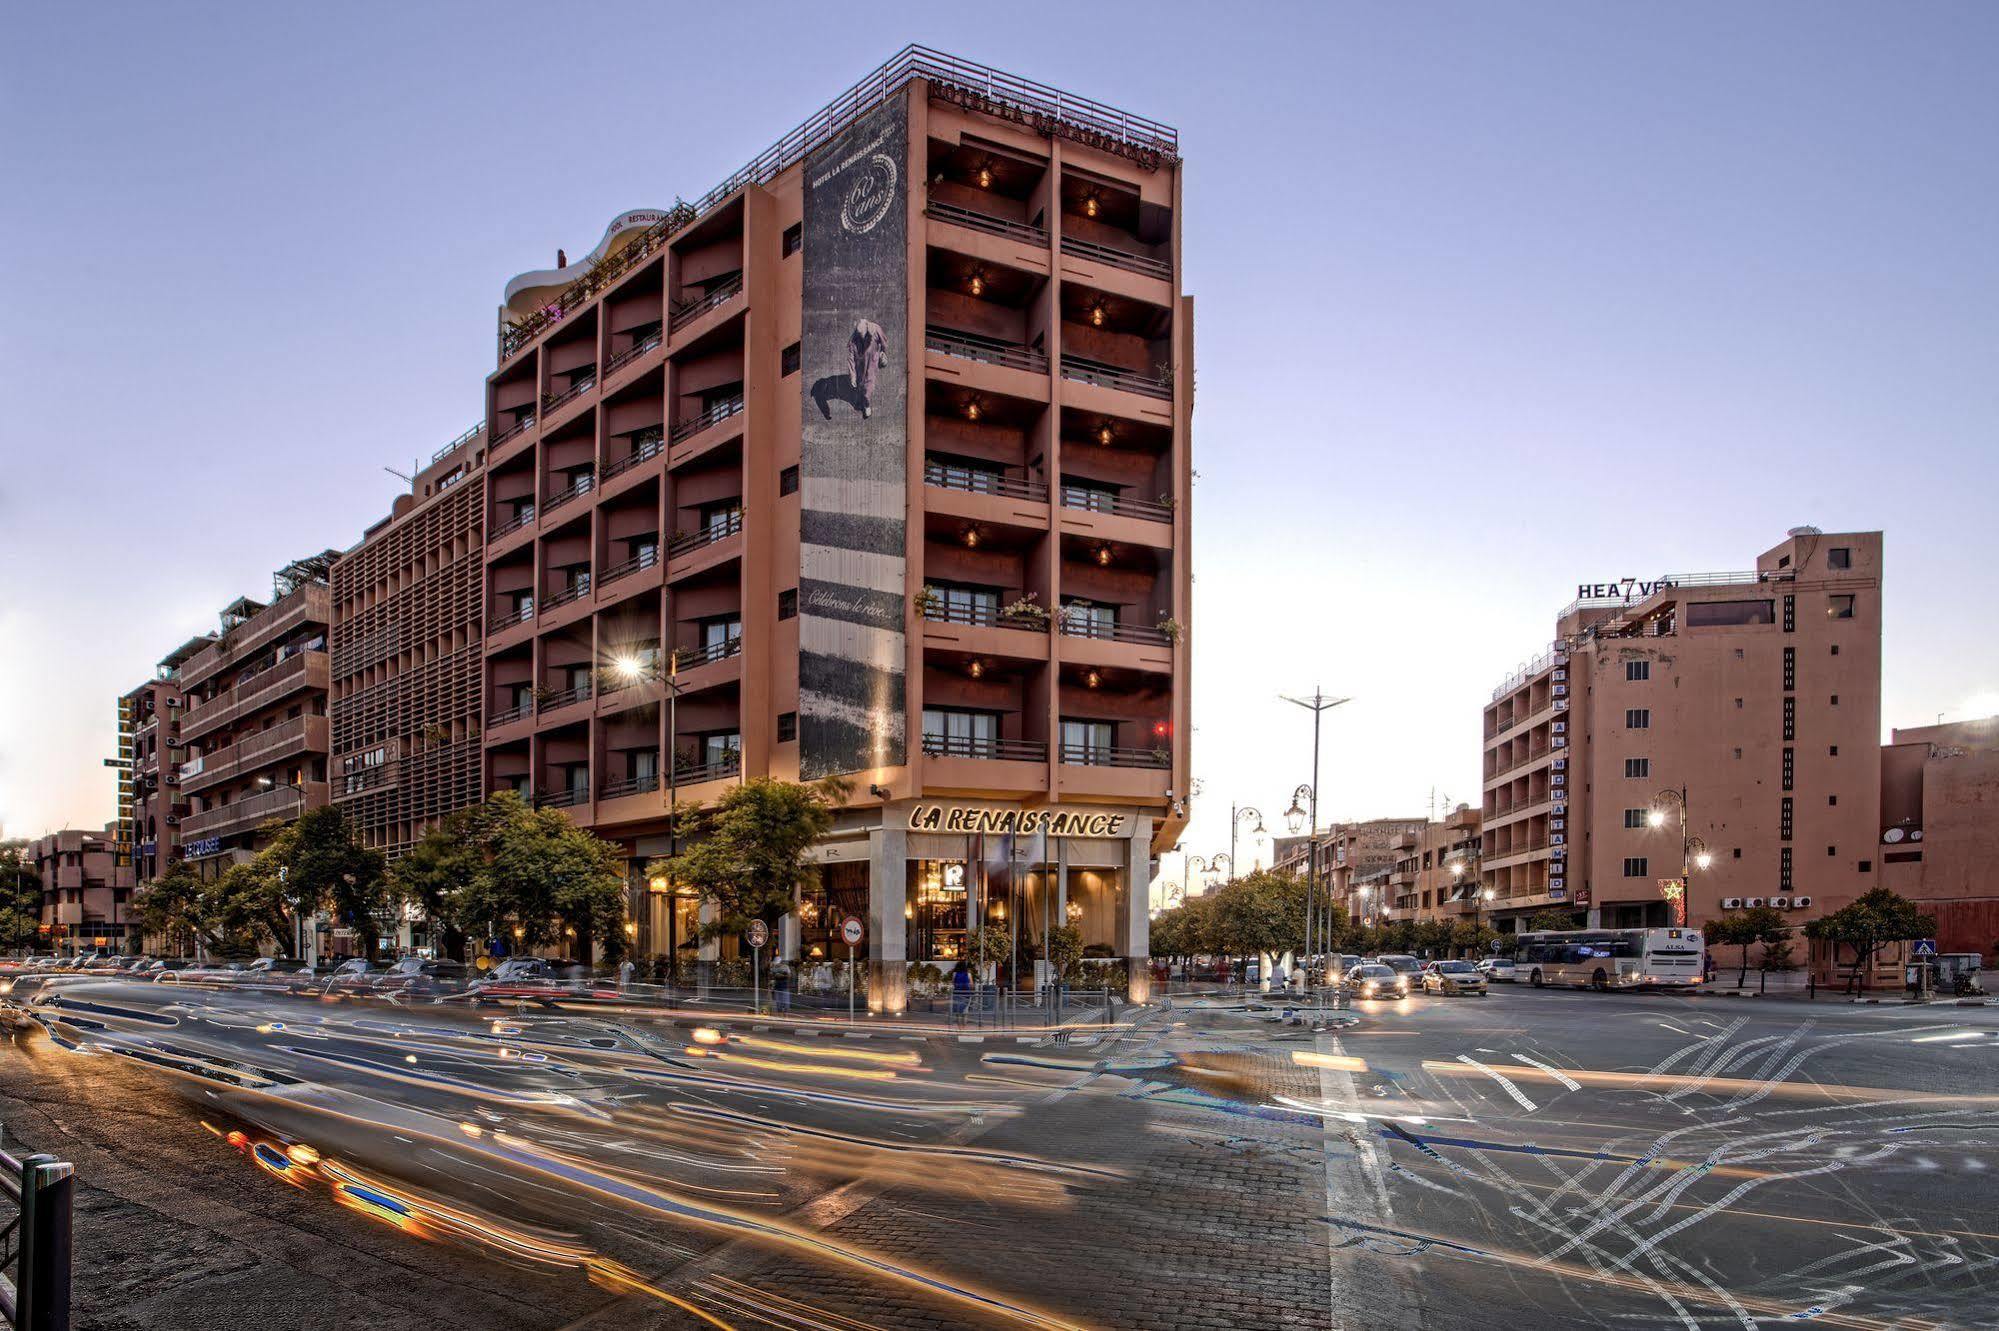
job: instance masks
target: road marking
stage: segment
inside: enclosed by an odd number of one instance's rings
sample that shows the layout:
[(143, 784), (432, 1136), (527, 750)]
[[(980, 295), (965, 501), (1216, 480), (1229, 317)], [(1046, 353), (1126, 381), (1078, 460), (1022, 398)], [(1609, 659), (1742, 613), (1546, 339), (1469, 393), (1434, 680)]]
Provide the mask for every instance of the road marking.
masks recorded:
[(1459, 1054), (1458, 1061), (1488, 1076), (1498, 1083), (1517, 1103), (1530, 1112), (1537, 1111), (1537, 1105), (1530, 1099), (1506, 1076), (1467, 1055)]
[(1517, 1061), (1535, 1067), (1553, 1077), (1571, 1091), (1581, 1090), (1580, 1084), (1556, 1068), (1550, 1065), (1525, 1054), (1515, 1053), (1512, 1057)]

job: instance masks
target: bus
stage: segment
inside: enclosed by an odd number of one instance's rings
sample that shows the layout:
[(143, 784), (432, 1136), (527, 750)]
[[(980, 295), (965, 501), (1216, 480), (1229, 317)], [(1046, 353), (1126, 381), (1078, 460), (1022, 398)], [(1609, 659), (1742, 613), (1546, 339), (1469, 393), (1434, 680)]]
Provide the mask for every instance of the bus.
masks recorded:
[(1695, 929), (1673, 927), (1655, 928), (1531, 932), (1519, 935), (1515, 953), (1516, 974), (1535, 987), (1562, 985), (1599, 990), (1698, 986), (1704, 980), (1704, 951), (1702, 935)]

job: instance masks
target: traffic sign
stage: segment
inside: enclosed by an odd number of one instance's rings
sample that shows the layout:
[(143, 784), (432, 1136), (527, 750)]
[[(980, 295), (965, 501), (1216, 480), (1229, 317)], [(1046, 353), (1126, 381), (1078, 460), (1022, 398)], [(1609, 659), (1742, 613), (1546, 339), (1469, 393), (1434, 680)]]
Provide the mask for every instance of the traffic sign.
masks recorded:
[(751, 922), (748, 927), (746, 936), (749, 946), (753, 949), (760, 949), (769, 943), (769, 929), (767, 923), (759, 919)]
[(1937, 945), (1935, 939), (1921, 939), (1914, 942), (1912, 955), (1920, 957), (1937, 955)]
[(841, 927), (841, 937), (844, 943), (851, 948), (858, 947), (865, 937), (865, 928), (861, 918), (849, 915), (843, 921)]

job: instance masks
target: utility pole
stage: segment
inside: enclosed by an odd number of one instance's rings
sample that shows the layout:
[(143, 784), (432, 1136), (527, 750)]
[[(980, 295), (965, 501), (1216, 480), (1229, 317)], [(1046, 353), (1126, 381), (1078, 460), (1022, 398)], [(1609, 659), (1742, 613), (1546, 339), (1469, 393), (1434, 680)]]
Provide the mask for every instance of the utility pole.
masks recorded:
[(1309, 788), (1308, 888), (1305, 949), (1308, 959), (1312, 956), (1312, 924), (1318, 875), (1317, 843), (1318, 837), (1317, 797), (1320, 774), (1319, 770), (1321, 723), (1324, 712), (1352, 700), (1348, 698), (1328, 698), (1319, 686), (1315, 686), (1313, 695), (1308, 699), (1279, 695), (1283, 700), (1311, 711), (1313, 715), (1313, 750), (1311, 780)]

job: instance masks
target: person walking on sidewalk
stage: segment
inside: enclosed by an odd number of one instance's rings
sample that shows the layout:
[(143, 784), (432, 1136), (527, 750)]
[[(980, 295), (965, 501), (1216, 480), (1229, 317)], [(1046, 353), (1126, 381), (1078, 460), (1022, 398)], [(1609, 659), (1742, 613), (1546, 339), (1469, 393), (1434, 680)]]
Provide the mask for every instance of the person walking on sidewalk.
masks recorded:
[(960, 958), (952, 973), (951, 980), (953, 993), (952, 1004), (952, 1015), (961, 1015), (967, 1011), (972, 990), (972, 974), (966, 961)]

